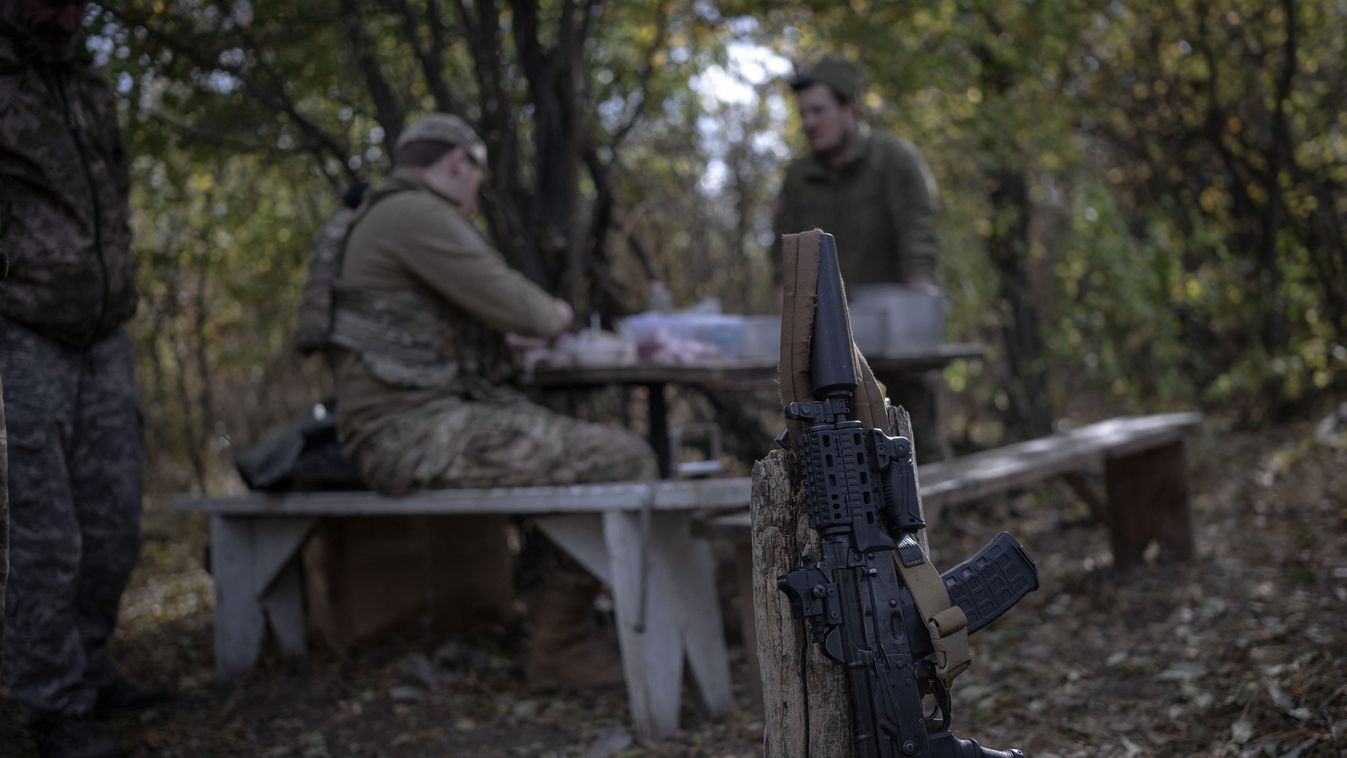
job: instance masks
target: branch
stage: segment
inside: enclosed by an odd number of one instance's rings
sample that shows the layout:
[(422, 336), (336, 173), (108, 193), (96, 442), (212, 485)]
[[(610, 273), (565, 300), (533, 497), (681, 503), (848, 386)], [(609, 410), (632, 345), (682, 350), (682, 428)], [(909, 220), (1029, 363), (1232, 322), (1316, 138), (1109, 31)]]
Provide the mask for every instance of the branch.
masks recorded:
[(643, 114), (648, 101), (648, 88), (656, 67), (655, 58), (666, 42), (669, 20), (672, 14), (669, 3), (661, 3), (657, 10), (656, 29), (656, 36), (644, 57), (644, 65), (638, 76), (638, 83), (634, 90), (637, 101), (631, 112), (613, 133), (609, 146), (614, 151), (636, 125)]
[[(396, 5), (402, 19), (404, 34), (418, 62), (438, 110), (462, 115), (466, 114), (465, 108), (452, 93), (444, 79), (442, 67), (446, 49), (446, 35), (438, 0), (427, 0), (424, 20), (430, 31), (429, 47), (423, 44), (418, 29), (418, 19), (408, 0), (397, 0)], [(467, 12), (459, 1), (460, 13)]]
[(182, 39), (161, 29), (150, 25), (146, 17), (136, 15), (117, 5), (109, 4), (103, 8), (126, 27), (144, 29), (148, 36), (160, 42), (201, 69), (226, 73), (238, 80), (254, 99), (277, 114), (286, 116), (310, 142), (304, 147), (315, 156), (321, 167), (324, 157), (336, 158), (351, 182), (358, 180), (359, 176), (348, 164), (349, 149), (302, 114), (284, 87), (284, 80), (268, 63), (254, 40), (242, 30), (240, 35), (249, 45), (260, 68), (272, 80), (281, 83), (279, 91), (272, 91), (263, 86), (240, 66), (231, 66), (220, 63), (218, 50), (205, 45), (203, 40), (194, 35), (189, 39)]
[(364, 77), (376, 110), (376, 118), (384, 132), (386, 145), (395, 145), (403, 127), (405, 115), (380, 68), (374, 46), (365, 31), (364, 19), (358, 0), (341, 0), (340, 7), (349, 40)]

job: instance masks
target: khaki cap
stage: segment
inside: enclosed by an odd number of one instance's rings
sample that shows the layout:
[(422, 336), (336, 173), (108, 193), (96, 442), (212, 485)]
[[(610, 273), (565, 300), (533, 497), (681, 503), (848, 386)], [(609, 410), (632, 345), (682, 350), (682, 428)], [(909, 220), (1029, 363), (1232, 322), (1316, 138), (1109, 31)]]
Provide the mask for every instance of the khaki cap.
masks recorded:
[(408, 143), (420, 141), (439, 142), (462, 148), (479, 168), (485, 168), (487, 164), (487, 150), (483, 141), (471, 127), (460, 117), (445, 113), (432, 113), (408, 126), (399, 136), (394, 149), (399, 150)]
[(842, 55), (831, 54), (824, 57), (815, 64), (796, 75), (789, 83), (792, 89), (797, 92), (816, 83), (822, 83), (827, 85), (847, 100), (854, 101), (858, 99), (864, 87), (865, 76), (859, 65)]

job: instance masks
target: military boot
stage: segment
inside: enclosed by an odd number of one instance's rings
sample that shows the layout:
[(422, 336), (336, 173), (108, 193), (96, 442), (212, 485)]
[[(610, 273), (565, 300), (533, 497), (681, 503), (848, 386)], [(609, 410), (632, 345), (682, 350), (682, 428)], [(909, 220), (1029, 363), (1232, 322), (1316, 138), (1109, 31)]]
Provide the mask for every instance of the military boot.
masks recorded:
[(98, 688), (94, 712), (96, 717), (108, 716), (120, 711), (136, 711), (145, 710), (169, 701), (170, 693), (165, 689), (138, 685), (118, 676), (108, 683)]
[(531, 635), (527, 675), (531, 684), (541, 687), (554, 687), (584, 691), (617, 686), (623, 683), (623, 672), (617, 652), (598, 635), (593, 618), (594, 601), (600, 588), (599, 583), (591, 578), (567, 572), (557, 572), (546, 578), (529, 600), (530, 630)]
[(125, 754), (115, 740), (104, 728), (87, 716), (68, 717), (52, 716), (35, 722), (32, 726), (38, 753), (43, 758), (123, 758)]

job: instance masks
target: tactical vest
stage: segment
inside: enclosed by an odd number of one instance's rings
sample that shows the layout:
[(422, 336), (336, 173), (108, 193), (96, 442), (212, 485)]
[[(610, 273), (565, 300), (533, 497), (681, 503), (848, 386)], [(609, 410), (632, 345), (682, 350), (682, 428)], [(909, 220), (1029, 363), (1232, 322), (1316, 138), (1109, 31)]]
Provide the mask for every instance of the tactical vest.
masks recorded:
[(316, 236), (311, 254), (306, 281), (302, 293), (293, 339), (295, 349), (301, 354), (307, 356), (331, 346), (333, 311), (333, 289), (340, 270), (344, 242), (357, 215), (357, 209), (342, 208), (325, 223)]
[(394, 182), (374, 192), (349, 225), (341, 243), (330, 287), (330, 326), (324, 346), (344, 348), (359, 353), (366, 368), (377, 379), (396, 386), (416, 388), (441, 388), (471, 397), (493, 397), (493, 388), (512, 379), (517, 371), (516, 358), (500, 333), (491, 330), (463, 311), (415, 284), (396, 291), (350, 287), (341, 281), (340, 272), (350, 234), (375, 204), (389, 196), (415, 187)]

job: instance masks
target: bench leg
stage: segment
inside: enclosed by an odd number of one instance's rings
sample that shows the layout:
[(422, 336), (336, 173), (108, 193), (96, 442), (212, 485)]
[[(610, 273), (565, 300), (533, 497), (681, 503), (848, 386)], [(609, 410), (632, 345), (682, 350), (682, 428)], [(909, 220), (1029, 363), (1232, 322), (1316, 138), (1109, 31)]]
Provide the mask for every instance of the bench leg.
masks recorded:
[(680, 592), (674, 607), (682, 634), (682, 650), (690, 667), (703, 704), (708, 714), (715, 717), (725, 716), (734, 708), (728, 659), (715, 576), (715, 565), (708, 542), (692, 537), (689, 513), (677, 512), (657, 517), (654, 527), (662, 530), (662, 539), (656, 552), (660, 559), (655, 562), (667, 567), (669, 574), (665, 579)]
[(217, 675), (224, 682), (241, 680), (255, 668), (267, 626), (272, 628), (284, 653), (303, 659), (305, 651), (302, 574), (295, 555), (315, 522), (312, 518), (254, 518), (214, 516), (211, 521), (211, 569), (215, 587), (215, 647)]
[(1142, 562), (1144, 553), (1152, 540), (1157, 541), (1162, 560), (1185, 561), (1196, 555), (1189, 499), (1185, 444), (1180, 440), (1165, 446), (1106, 460), (1105, 471), (1108, 502), (1107, 515), (1115, 567), (1125, 570)]
[(303, 587), (303, 573), (301, 561), (297, 559), (289, 562), (260, 599), (261, 605), (273, 635), (282, 653), (297, 661), (304, 661), (307, 656), (307, 647)]
[(748, 665), (749, 689), (754, 707), (760, 710), (763, 704), (761, 675), (757, 653), (757, 635), (754, 606), (752, 548), (747, 544), (734, 544), (735, 579), (739, 602), (739, 613), (743, 650)]
[(604, 538), (602, 519), (598, 514), (573, 514), (535, 517), (533, 521), (546, 535), (599, 580), (611, 586), (610, 572), (611, 568)]
[[(642, 556), (639, 514), (622, 512), (603, 513), (604, 535), (611, 566), (610, 573), (623, 666), (632, 716), (637, 733), (642, 739), (659, 740), (670, 736), (677, 731), (683, 671), (683, 653), (675, 590), (671, 585), (667, 568), (661, 565), (660, 551), (649, 549)], [(651, 549), (659, 542), (653, 536), (663, 537), (662, 519), (655, 515), (651, 530)], [(647, 571), (643, 602), (641, 582), (643, 570)], [(643, 558), (651, 562), (643, 569)]]
[[(602, 515), (591, 514), (539, 517), (535, 522), (552, 540), (613, 589), (615, 613), (631, 712), (637, 733), (644, 739), (663, 739), (677, 731), (684, 662), (688, 664), (709, 715), (725, 715), (733, 706), (727, 654), (724, 641), (709, 545), (690, 536), (690, 516), (682, 512), (651, 513), (650, 541), (643, 554), (640, 515), (634, 512), (609, 512)], [(646, 587), (640, 587), (644, 561)]]
[(236, 682), (252, 671), (258, 657), (265, 626), (263, 611), (253, 592), (252, 571), (252, 525), (248, 519), (213, 516), (211, 520), (211, 571), (215, 588), (214, 635), (217, 677), (224, 682)]

